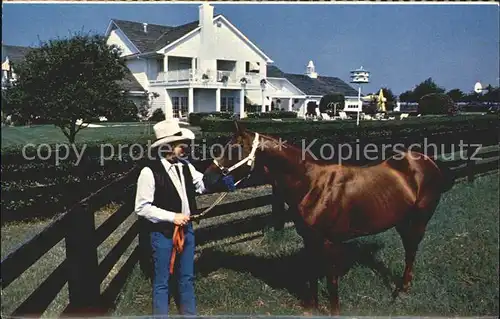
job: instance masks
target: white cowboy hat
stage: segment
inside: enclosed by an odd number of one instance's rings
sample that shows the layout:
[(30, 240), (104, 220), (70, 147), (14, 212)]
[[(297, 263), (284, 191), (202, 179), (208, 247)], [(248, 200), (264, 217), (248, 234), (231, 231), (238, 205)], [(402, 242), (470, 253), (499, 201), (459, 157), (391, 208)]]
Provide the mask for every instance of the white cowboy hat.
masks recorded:
[(153, 126), (154, 134), (155, 132), (156, 139), (151, 146), (153, 148), (165, 144), (177, 141), (184, 140), (194, 140), (195, 134), (191, 130), (184, 128), (180, 127), (177, 121), (169, 120), (166, 120), (159, 122)]

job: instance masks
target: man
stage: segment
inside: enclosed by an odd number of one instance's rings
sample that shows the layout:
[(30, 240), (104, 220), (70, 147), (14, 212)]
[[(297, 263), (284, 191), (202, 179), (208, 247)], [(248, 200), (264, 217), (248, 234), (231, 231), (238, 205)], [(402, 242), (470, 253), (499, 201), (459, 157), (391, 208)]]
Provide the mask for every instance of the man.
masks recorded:
[[(148, 162), (142, 169), (138, 178), (135, 205), (135, 212), (146, 220), (146, 226), (149, 231), (153, 266), (153, 315), (168, 315), (169, 305), (169, 285), (171, 258), (175, 258), (176, 266), (173, 274), (177, 276), (179, 295), (180, 313), (187, 315), (196, 315), (196, 305), (194, 289), (194, 260), (195, 240), (190, 215), (195, 213), (196, 209), (195, 193), (203, 193), (205, 189), (202, 179), (204, 175), (195, 169), (193, 165), (182, 159), (187, 142), (194, 139), (194, 133), (188, 129), (180, 128), (176, 121), (166, 120), (158, 123), (153, 127), (157, 140), (151, 145), (152, 155), (156, 158)], [(178, 232), (182, 232), (181, 251), (177, 255), (175, 247)]]

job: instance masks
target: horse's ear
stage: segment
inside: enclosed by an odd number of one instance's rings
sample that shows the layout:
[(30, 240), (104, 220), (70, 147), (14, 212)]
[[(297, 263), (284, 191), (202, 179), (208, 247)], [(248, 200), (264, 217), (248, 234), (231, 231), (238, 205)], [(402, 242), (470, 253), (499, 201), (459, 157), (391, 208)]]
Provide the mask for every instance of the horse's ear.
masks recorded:
[(238, 135), (242, 135), (245, 130), (245, 129), (242, 123), (235, 119), (234, 121), (235, 127), (235, 134)]

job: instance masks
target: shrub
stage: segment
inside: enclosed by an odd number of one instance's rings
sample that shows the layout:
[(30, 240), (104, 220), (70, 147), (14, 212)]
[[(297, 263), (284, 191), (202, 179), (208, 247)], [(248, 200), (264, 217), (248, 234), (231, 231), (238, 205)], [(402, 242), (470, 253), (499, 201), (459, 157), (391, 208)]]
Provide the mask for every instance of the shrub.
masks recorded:
[[(108, 117), (108, 121), (113, 122), (134, 122), (139, 120), (138, 113), (138, 109), (134, 102), (130, 100), (126, 100), (121, 108), (116, 108), (117, 112), (115, 112)], [(97, 118), (92, 121), (96, 122), (99, 122), (99, 118)]]
[(443, 93), (433, 93), (425, 95), (421, 98), (418, 104), (418, 112), (423, 115), (432, 114), (442, 114), (455, 115), (458, 109), (457, 109), (456, 105), (451, 98), (447, 95)]
[(199, 126), (200, 124), (201, 119), (207, 117), (216, 118), (227, 119), (231, 119), (234, 115), (233, 113), (229, 112), (200, 112), (198, 113), (190, 113), (188, 117), (188, 122), (193, 126)]
[[(320, 101), (319, 106), (320, 113), (332, 113), (335, 108), (337, 113), (338, 112), (343, 110), (345, 106), (345, 96), (342, 94), (337, 93), (333, 94), (329, 94), (322, 97)], [(335, 103), (338, 106), (334, 107)]]
[[(351, 120), (324, 122), (315, 122), (305, 121), (301, 119), (278, 122), (267, 119), (246, 118), (241, 121), (247, 129), (267, 134), (272, 134), (293, 133), (301, 136), (312, 135), (351, 134), (354, 136), (359, 135), (363, 131), (370, 131), (369, 135), (382, 135), (389, 131), (401, 131), (405, 133), (409, 133), (413, 131), (426, 131), (430, 132), (439, 131), (457, 131), (468, 128), (472, 125), (475, 128), (485, 128), (498, 127), (497, 117), (493, 115), (478, 115), (474, 116), (468, 115), (469, 116), (417, 118), (415, 117), (402, 121), (371, 121), (363, 122), (360, 126), (356, 126), (356, 121)], [(211, 132), (232, 132), (234, 129), (234, 121), (214, 118), (203, 118), (200, 123), (201, 128), (204, 133)]]
[(166, 119), (166, 117), (162, 109), (158, 108), (153, 113), (150, 119), (150, 121), (154, 122), (158, 122), (162, 121)]
[(366, 102), (363, 103), (362, 108), (364, 113), (369, 115), (373, 115), (377, 113), (378, 111), (378, 109), (377, 102), (373, 100), (372, 101)]

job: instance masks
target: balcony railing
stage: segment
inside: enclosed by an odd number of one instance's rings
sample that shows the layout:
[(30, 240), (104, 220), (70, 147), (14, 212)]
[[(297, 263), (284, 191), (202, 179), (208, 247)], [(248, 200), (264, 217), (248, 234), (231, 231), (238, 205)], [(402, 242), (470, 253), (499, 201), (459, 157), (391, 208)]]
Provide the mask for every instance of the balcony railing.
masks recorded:
[(217, 81), (220, 82), (222, 81), (224, 77), (227, 77), (227, 82), (230, 83), (235, 83), (239, 81), (239, 80), (236, 76), (236, 72), (232, 71), (217, 71)]
[(222, 82), (225, 75), (227, 78), (227, 83), (236, 84), (240, 83), (241, 78), (245, 77), (248, 84), (253, 83), (257, 83), (261, 79), (256, 75), (239, 75), (234, 71), (222, 71), (210, 72), (207, 74), (208, 78), (203, 77), (204, 73), (200, 70), (196, 70), (188, 69), (184, 69), (180, 70), (173, 70), (165, 72), (161, 72), (157, 75), (156, 79), (150, 80), (151, 84), (179, 83), (188, 82), (198, 82), (205, 83)]
[(179, 70), (172, 70), (165, 72), (159, 72), (156, 79), (149, 81), (152, 83), (156, 83), (177, 82), (186, 82), (192, 80), (193, 76), (193, 74), (192, 69), (183, 69)]

